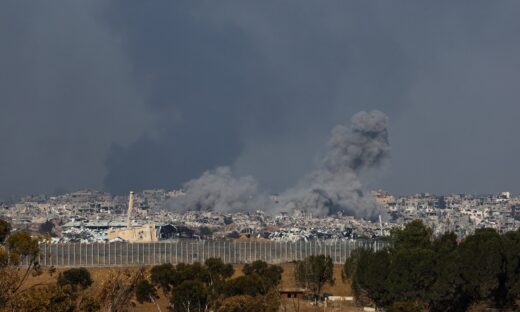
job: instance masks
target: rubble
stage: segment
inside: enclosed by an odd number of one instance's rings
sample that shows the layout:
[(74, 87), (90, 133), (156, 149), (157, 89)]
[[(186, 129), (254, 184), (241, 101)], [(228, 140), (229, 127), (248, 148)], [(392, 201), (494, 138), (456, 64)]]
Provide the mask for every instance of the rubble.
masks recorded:
[[(426, 193), (407, 196), (395, 196), (382, 191), (373, 192), (373, 196), (386, 212), (381, 223), (340, 214), (318, 218), (296, 209), (271, 216), (261, 211), (240, 212), (231, 214), (208, 211), (189, 211), (182, 214), (163, 210), (164, 203), (173, 197), (184, 195), (183, 191), (167, 191), (159, 189), (136, 192), (133, 220), (131, 226), (138, 227), (148, 224), (155, 224), (158, 240), (193, 239), (252, 239), (295, 242), (299, 241), (377, 239), (389, 235), (392, 228), (401, 227), (408, 222), (419, 218), (434, 230), (434, 235), (439, 235), (447, 231), (452, 231), (462, 238), (472, 233), (479, 228), (489, 227), (501, 232), (517, 229), (520, 225), (520, 197), (516, 197), (506, 191), (499, 194), (483, 195), (457, 194), (442, 196), (438, 196)], [(125, 228), (127, 224), (126, 214), (127, 196), (113, 196), (109, 193), (85, 190), (57, 196), (36, 195), (25, 197), (17, 201), (0, 202), (0, 217), (10, 220), (15, 228), (39, 231), (42, 224), (52, 220), (52, 242), (108, 242), (107, 231)]]

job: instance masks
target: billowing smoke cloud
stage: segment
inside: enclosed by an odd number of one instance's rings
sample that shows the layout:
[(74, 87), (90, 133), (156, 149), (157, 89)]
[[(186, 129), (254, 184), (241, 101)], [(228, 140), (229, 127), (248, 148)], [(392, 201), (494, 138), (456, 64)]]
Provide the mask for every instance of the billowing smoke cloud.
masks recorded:
[(186, 195), (174, 199), (167, 204), (177, 211), (199, 210), (232, 211), (261, 209), (268, 212), (273, 209), (284, 210), (300, 209), (316, 216), (323, 216), (339, 212), (360, 217), (375, 218), (379, 213), (378, 206), (372, 197), (365, 192), (359, 177), (368, 170), (378, 167), (389, 154), (388, 132), (387, 127), (388, 119), (385, 114), (379, 111), (357, 113), (352, 118), (350, 126), (338, 125), (332, 131), (332, 136), (328, 143), (328, 150), (319, 167), (308, 175), (294, 187), (287, 190), (280, 195), (280, 203), (276, 208), (274, 202), (269, 202), (265, 194), (259, 194), (258, 185), (254, 178), (250, 176), (235, 178), (229, 167), (220, 167), (184, 184)]
[(199, 210), (203, 211), (210, 210), (224, 212), (248, 210), (263, 206), (266, 202), (261, 203), (265, 197), (258, 195), (258, 188), (257, 183), (253, 177), (247, 176), (238, 178), (234, 177), (229, 167), (219, 167), (214, 170), (205, 172), (200, 178), (189, 181), (183, 186), (186, 191), (186, 195), (180, 196), (168, 202), (167, 205), (173, 207), (176, 211), (183, 212), (191, 210)]
[(339, 212), (360, 217), (374, 218), (380, 213), (377, 205), (373, 198), (365, 192), (359, 176), (371, 169), (378, 167), (384, 159), (388, 157), (390, 150), (387, 127), (388, 119), (385, 114), (379, 111), (360, 112), (353, 116), (349, 127), (341, 125), (335, 127), (332, 131), (332, 136), (328, 143), (328, 151), (319, 168), (307, 176), (295, 187), (288, 190), (281, 195), (281, 203), (286, 203), (285, 209), (300, 209), (318, 216), (333, 214)]

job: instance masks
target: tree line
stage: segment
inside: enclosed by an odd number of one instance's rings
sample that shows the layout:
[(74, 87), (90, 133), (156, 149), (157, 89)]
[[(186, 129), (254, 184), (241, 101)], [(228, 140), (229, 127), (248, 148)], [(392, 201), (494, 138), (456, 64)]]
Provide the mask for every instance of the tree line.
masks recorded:
[(230, 264), (224, 264), (220, 258), (211, 258), (202, 263), (187, 264), (181, 263), (176, 265), (166, 264), (151, 267), (149, 278), (142, 280), (137, 286), (136, 297), (139, 302), (153, 301), (157, 296), (157, 291), (161, 291), (168, 299), (172, 310), (183, 312), (195, 311), (199, 312), (208, 311), (231, 312), (247, 311), (254, 312), (273, 312), (278, 311), (280, 304), (277, 288), (281, 280), (282, 268), (276, 265), (270, 265), (263, 261), (256, 261), (250, 264), (246, 264), (242, 269), (242, 275), (233, 278), (235, 268)]
[(431, 229), (425, 226), (422, 221), (417, 220), (408, 224), (402, 229), (395, 229), (390, 233), (391, 245), (377, 252), (358, 248), (345, 263), (342, 274), (343, 278), (350, 280), (357, 300), (364, 304), (372, 303), (389, 311), (477, 311), (492, 308), (504, 311), (515, 311), (519, 309), (518, 302), (520, 291), (520, 230), (499, 234), (493, 229), (480, 229), (460, 242), (454, 233), (448, 232), (437, 238), (433, 238)]

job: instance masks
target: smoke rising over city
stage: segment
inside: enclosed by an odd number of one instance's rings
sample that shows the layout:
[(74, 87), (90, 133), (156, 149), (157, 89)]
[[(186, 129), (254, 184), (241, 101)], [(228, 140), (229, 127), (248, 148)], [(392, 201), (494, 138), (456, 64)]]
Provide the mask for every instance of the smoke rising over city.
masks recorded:
[(376, 168), (389, 156), (390, 148), (388, 138), (388, 117), (380, 111), (360, 112), (354, 115), (349, 126), (339, 125), (332, 130), (332, 135), (328, 143), (328, 149), (320, 167), (308, 175), (295, 187), (288, 190), (281, 195), (282, 201), (287, 203), (286, 208), (299, 208), (318, 216), (328, 215), (339, 212), (360, 217), (374, 218), (380, 213), (378, 207), (373, 199), (364, 189), (359, 177), (368, 170)]
[[(472, 1), (472, 5), (447, 1), (416, 1), (404, 4), (366, 1), (298, 1), (297, 5), (269, 0), (247, 3), (236, 1), (178, 1), (172, 2), (62, 1), (46, 4), (8, 0), (0, 3), (0, 200), (16, 199), (27, 194), (59, 194), (88, 188), (118, 194), (155, 188), (176, 189), (207, 170), (228, 164), (235, 176), (253, 176), (258, 190), (283, 195), (289, 190), (304, 193), (329, 173), (329, 165), (319, 156), (334, 124), (346, 124), (345, 116), (377, 108), (391, 118), (392, 160), (381, 172), (381, 178), (361, 184), (366, 166), (352, 160), (350, 175), (367, 189), (384, 189), (394, 194), (429, 192), (440, 194), (459, 193), (519, 192), (518, 174), (520, 95), (520, 54), (518, 1)], [(330, 195), (316, 196), (319, 201)]]
[(210, 210), (224, 212), (230, 212), (244, 210), (262, 210), (266, 211), (299, 209), (314, 216), (324, 216), (340, 212), (349, 215), (374, 219), (380, 213), (378, 206), (371, 196), (363, 187), (359, 177), (366, 171), (379, 167), (388, 156), (390, 151), (388, 136), (388, 118), (384, 113), (377, 111), (366, 112), (362, 111), (353, 116), (349, 125), (338, 125), (332, 130), (325, 155), (321, 161), (319, 167), (307, 175), (293, 187), (280, 194), (278, 204), (269, 201), (265, 193), (259, 193), (258, 184), (252, 176), (234, 177), (229, 167), (220, 167), (214, 170), (205, 172), (201, 177), (190, 181), (184, 184), (185, 195), (174, 199), (168, 202), (168, 207), (176, 211), (201, 210)]
[(203, 173), (201, 177), (190, 181), (183, 185), (186, 195), (180, 196), (171, 200), (166, 203), (167, 207), (176, 211), (184, 212), (192, 210), (201, 211), (206, 211), (229, 212), (250, 210), (264, 206), (267, 202), (261, 203), (262, 198), (258, 193), (258, 185), (254, 178), (249, 176), (241, 177), (234, 177), (229, 167), (219, 167)]

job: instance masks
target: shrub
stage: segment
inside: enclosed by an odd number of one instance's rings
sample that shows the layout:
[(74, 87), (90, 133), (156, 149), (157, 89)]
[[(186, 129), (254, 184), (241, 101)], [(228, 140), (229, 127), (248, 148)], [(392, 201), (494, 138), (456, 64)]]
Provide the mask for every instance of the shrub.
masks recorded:
[(62, 286), (69, 285), (74, 288), (80, 287), (84, 289), (90, 287), (93, 281), (92, 281), (90, 273), (86, 268), (73, 268), (68, 270), (67, 270), (60, 274), (57, 281), (58, 285)]

